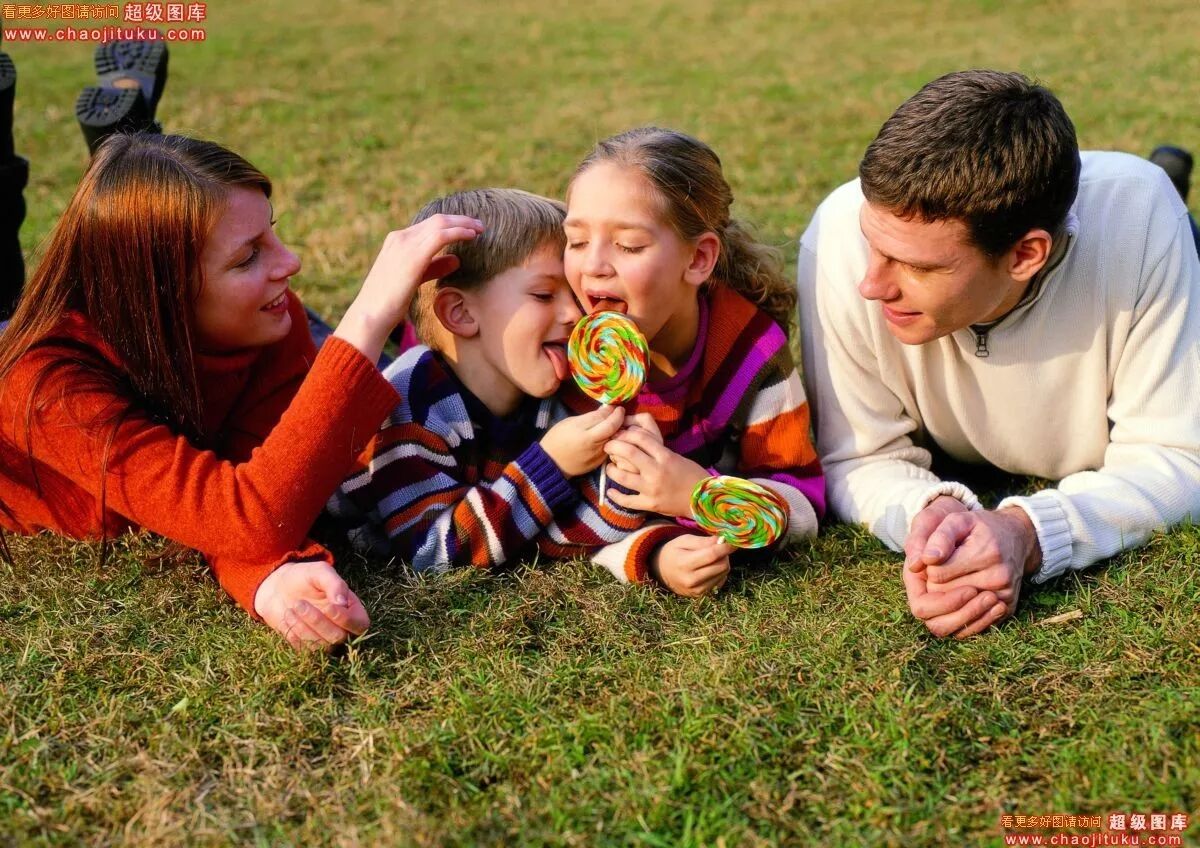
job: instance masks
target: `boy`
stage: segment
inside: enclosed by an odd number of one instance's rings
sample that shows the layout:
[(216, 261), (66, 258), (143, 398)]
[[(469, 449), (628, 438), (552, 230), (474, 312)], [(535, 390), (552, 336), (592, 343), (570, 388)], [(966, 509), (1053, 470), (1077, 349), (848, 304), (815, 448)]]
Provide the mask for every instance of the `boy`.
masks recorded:
[(597, 470), (606, 457), (602, 447), (624, 424), (624, 409), (608, 407), (570, 418), (553, 395), (569, 373), (566, 352), (568, 336), (581, 314), (562, 271), (564, 207), (560, 203), (515, 189), (484, 189), (457, 193), (431, 202), (418, 213), (415, 222), (439, 213), (469, 215), (485, 222), (483, 235), (448, 249), (460, 264), (451, 274), (422, 286), (410, 312), (421, 345), (407, 351), (383, 373), (404, 399), (387, 419), (329, 505), (329, 511), (350, 525), (349, 537), (358, 549), (378, 556), (400, 556), (419, 572), (442, 572), (460, 564), (488, 568), (500, 565), (533, 543), (546, 555), (560, 557), (591, 553), (621, 580), (646, 582), (653, 550), (685, 530), (669, 524), (643, 525), (643, 515), (598, 502)]

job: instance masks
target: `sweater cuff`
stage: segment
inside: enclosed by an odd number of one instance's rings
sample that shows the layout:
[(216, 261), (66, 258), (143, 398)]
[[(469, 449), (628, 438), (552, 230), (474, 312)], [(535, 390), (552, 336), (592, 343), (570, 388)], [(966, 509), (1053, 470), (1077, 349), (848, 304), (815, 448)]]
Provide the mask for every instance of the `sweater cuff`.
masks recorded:
[[(676, 523), (683, 527), (687, 528), (696, 534), (707, 534), (694, 519), (689, 515), (685, 516), (679, 516), (675, 518)], [(711, 477), (723, 476), (721, 471), (713, 466), (710, 466), (705, 469)]]
[(749, 478), (750, 481), (770, 490), (780, 496), (787, 505), (788, 513), (784, 532), (779, 540), (768, 549), (778, 549), (795, 539), (816, 536), (819, 525), (819, 520), (812, 502), (797, 487), (769, 478)]
[(674, 524), (663, 524), (647, 528), (635, 539), (626, 556), (625, 572), (629, 582), (640, 584), (654, 584), (655, 582), (650, 573), (650, 565), (654, 556), (663, 545), (675, 538), (688, 535), (699, 535), (684, 527)]
[[(340, 385), (347, 396), (353, 396), (355, 405), (364, 417), (383, 419), (396, 405), (400, 398), (396, 390), (383, 376), (376, 366), (351, 344), (336, 336), (330, 336), (322, 346), (314, 362), (310, 373), (329, 368), (337, 376), (335, 384)], [(367, 434), (368, 438), (374, 434)]]
[(1049, 491), (1043, 491), (1030, 496), (1005, 498), (997, 507), (997, 511), (1009, 507), (1018, 507), (1025, 511), (1034, 527), (1042, 554), (1042, 566), (1030, 577), (1034, 583), (1043, 583), (1069, 570), (1073, 548), (1072, 536), (1067, 514), (1055, 494)]
[(544, 450), (539, 443), (534, 442), (514, 460), (553, 514), (562, 506), (575, 503), (579, 497), (579, 493), (562, 472), (553, 460)]
[(220, 584), (232, 598), (256, 620), (262, 620), (255, 610), (255, 599), (258, 589), (268, 576), (284, 564), (300, 561), (324, 561), (332, 566), (335, 557), (319, 543), (308, 540), (303, 547), (289, 552), (278, 559), (267, 564), (233, 560), (228, 557), (208, 557), (208, 561)]
[(965, 485), (951, 481), (941, 481), (922, 491), (919, 504), (912, 514), (912, 518), (937, 498), (943, 496), (950, 496), (962, 502), (969, 511), (978, 511), (983, 509), (982, 505), (975, 494)]
[[(911, 530), (911, 525), (916, 516), (939, 496), (948, 496), (957, 499), (970, 511), (977, 511), (983, 508), (973, 492), (963, 484), (950, 481), (928, 481), (922, 479), (913, 481), (913, 486), (894, 502), (889, 505), (878, 519), (870, 524), (871, 531), (891, 549), (897, 552), (903, 552), (905, 543)], [(928, 474), (922, 469), (915, 469), (922, 474)]]

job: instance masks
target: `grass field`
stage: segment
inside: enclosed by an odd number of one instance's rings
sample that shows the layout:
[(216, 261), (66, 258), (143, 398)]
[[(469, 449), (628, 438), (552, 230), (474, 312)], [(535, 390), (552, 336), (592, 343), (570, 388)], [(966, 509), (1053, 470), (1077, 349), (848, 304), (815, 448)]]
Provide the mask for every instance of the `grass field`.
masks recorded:
[[(934, 641), (906, 611), (896, 558), (863, 531), (835, 526), (773, 567), (740, 574), (718, 598), (691, 603), (623, 585), (579, 563), (535, 563), (495, 577), (469, 573), (422, 582), (346, 555), (342, 570), (373, 614), (373, 630), (342, 657), (301, 657), (226, 601), (197, 558), (173, 556), (156, 538), (123, 538), (102, 565), (96, 547), (44, 537), (11, 541), (17, 565), (0, 570), (0, 844), (160, 844), (1001, 845), (999, 816), (1200, 811), (1200, 529), (1180, 530), (1089, 572), (1026, 593), (1015, 621), (966, 644)], [(821, 196), (853, 175), (861, 151), (893, 107), (925, 81), (948, 70), (979, 65), (1020, 69), (1052, 85), (1074, 118), (1083, 147), (1145, 152), (1162, 141), (1200, 149), (1200, 4), (1179, 2), (972, 0), (611, 2), (319, 3), (309, 0), (208, 3), (207, 43), (172, 47), (171, 76), (159, 116), (168, 129), (219, 139), (275, 178), (280, 232), (306, 262), (296, 288), (332, 319), (347, 305), (383, 236), (436, 192), (499, 183), (560, 195), (572, 167), (597, 138), (642, 122), (674, 126), (704, 137), (722, 156), (742, 213), (789, 253)], [(17, 148), (34, 162), (24, 243), (35, 252), (87, 163), (71, 104), (91, 73), (88, 47), (5, 44), (19, 67)]]

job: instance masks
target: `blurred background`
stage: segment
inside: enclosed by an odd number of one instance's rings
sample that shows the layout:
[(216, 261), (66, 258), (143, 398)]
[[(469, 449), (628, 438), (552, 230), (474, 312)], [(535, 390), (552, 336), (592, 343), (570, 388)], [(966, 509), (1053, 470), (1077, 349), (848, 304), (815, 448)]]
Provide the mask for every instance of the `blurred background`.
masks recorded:
[[(429, 197), (456, 188), (504, 184), (560, 196), (572, 169), (597, 139), (634, 125), (656, 122), (702, 137), (721, 156), (741, 214), (794, 256), (794, 244), (818, 202), (833, 187), (852, 177), (866, 144), (894, 107), (927, 80), (954, 69), (982, 66), (1019, 70), (1044, 82), (1063, 99), (1084, 148), (1117, 149), (1145, 155), (1161, 143), (1200, 147), (1200, 5), (1189, 0), (929, 0), (866, 2), (843, 0), (652, 0), (640, 3), (459, 0), (453, 3), (287, 0), (206, 3), (205, 41), (170, 45), (170, 78), (157, 114), (165, 129), (219, 140), (258, 164), (276, 183), (280, 234), (305, 260), (297, 286), (311, 304), (331, 317), (340, 314), (387, 230), (404, 224)], [(81, 87), (94, 83), (90, 44), (16, 44), (5, 41), (19, 71), (15, 125), (16, 149), (33, 163), (22, 240), (30, 260), (76, 184), (88, 158), (71, 109)]]

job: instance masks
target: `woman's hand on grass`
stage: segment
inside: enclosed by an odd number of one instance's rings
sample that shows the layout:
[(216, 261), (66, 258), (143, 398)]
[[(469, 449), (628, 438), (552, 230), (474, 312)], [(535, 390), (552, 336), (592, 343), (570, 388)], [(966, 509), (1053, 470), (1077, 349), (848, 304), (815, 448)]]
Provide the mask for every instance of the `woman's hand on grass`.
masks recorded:
[(325, 650), (365, 631), (369, 625), (369, 617), (361, 602), (330, 564), (320, 561), (299, 561), (284, 564), (271, 573), (258, 588), (254, 601), (255, 612), (271, 627), (282, 635), (296, 650)]

